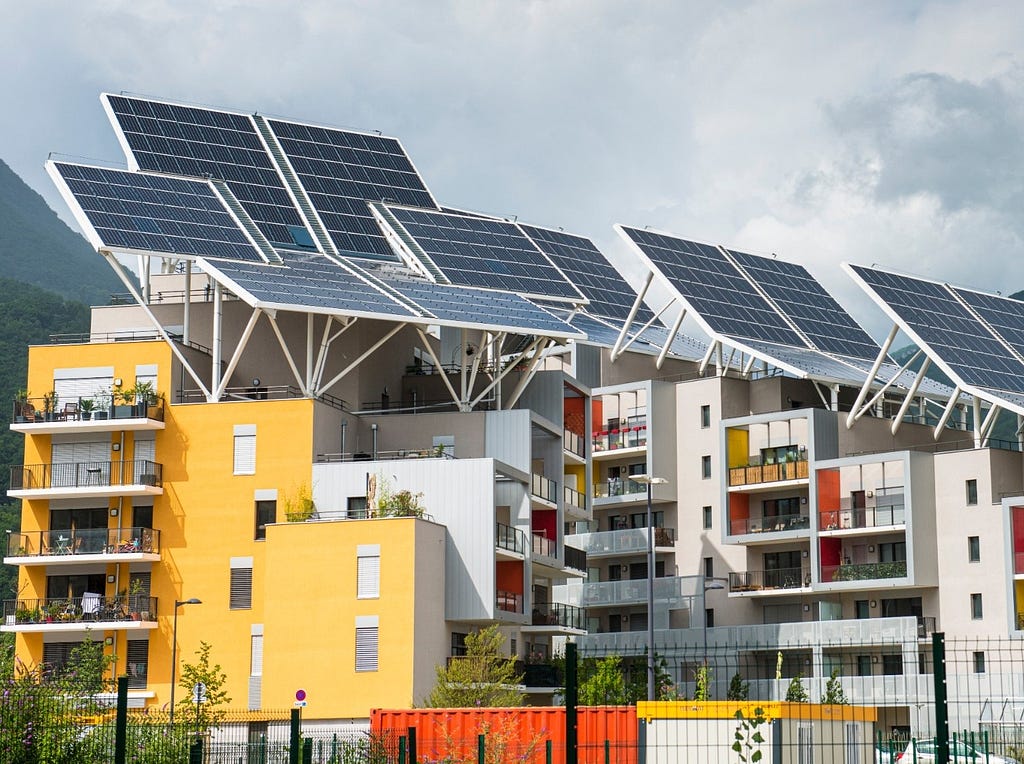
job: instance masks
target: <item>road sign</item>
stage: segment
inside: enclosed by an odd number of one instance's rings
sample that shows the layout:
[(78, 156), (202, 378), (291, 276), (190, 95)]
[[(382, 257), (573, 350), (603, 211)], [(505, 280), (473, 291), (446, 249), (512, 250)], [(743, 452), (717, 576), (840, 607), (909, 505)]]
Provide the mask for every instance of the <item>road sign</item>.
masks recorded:
[(306, 700), (307, 695), (304, 689), (298, 689), (295, 694), (296, 701), (302, 702)]

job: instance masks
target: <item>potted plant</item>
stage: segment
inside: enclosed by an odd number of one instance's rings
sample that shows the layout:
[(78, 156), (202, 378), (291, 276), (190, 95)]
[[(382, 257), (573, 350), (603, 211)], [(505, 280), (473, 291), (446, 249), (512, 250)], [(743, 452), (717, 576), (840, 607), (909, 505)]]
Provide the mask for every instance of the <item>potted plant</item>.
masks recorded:
[(45, 619), (47, 623), (51, 623), (68, 607), (64, 601), (55, 600), (48, 603), (45, 607)]
[(79, 402), (79, 410), (82, 421), (90, 421), (96, 408), (96, 402), (91, 398), (81, 398)]
[(148, 608), (148, 602), (143, 602), (148, 599), (145, 595), (142, 580), (138, 578), (132, 578), (130, 583), (129, 592), (129, 608), (132, 620), (138, 621), (141, 620), (141, 613), (144, 605)]
[(149, 403), (157, 397), (152, 382), (145, 381), (143, 382), (137, 382), (131, 387), (122, 389), (119, 394), (124, 403), (132, 405), (132, 410), (129, 416), (138, 417), (146, 417)]
[(45, 421), (49, 422), (53, 421), (56, 408), (59, 401), (59, 397), (55, 390), (51, 390), (43, 395), (44, 416)]
[(23, 388), (17, 391), (15, 395), (14, 406), (14, 416), (15, 422), (22, 423), (27, 422), (26, 414), (26, 410), (30, 394), (27, 389)]

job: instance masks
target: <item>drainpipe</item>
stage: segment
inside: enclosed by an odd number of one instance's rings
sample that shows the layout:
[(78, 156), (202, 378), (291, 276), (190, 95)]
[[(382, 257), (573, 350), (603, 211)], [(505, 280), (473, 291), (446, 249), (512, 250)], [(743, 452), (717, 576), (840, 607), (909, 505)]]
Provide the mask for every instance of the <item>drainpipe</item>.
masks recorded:
[(342, 462), (344, 459), (344, 455), (346, 446), (347, 420), (343, 420), (341, 423), (341, 430), (340, 451)]
[(378, 449), (378, 443), (377, 438), (378, 424), (376, 423), (371, 424), (372, 438), (372, 452), (373, 460), (377, 461)]

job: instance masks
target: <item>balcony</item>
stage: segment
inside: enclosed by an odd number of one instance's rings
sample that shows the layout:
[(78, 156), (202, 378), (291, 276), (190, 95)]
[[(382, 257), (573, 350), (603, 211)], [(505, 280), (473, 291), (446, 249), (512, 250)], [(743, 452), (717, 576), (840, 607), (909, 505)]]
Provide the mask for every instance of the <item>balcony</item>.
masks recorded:
[(128, 461), (51, 463), (31, 465), (18, 465), (10, 467), (10, 488), (7, 493), (11, 498), (40, 499), (149, 495), (162, 494), (162, 465), (148, 460)]
[(566, 515), (566, 519), (587, 519), (586, 496), (581, 492), (568, 486), (563, 486), (563, 506)]
[(497, 610), (506, 613), (523, 614), (523, 594), (499, 590), (496, 593), (496, 606)]
[(28, 434), (47, 434), (85, 432), (154, 430), (164, 429), (164, 399), (153, 396), (142, 402), (126, 402), (118, 395), (98, 395), (85, 398), (81, 397), (65, 402), (47, 397), (13, 401), (11, 430)]
[(838, 530), (857, 529), (898, 526), (906, 524), (904, 504), (882, 506), (859, 508), (846, 508), (827, 510), (819, 513), (819, 530), (823, 532)]
[(49, 599), (4, 600), (4, 624), (0, 630), (16, 632), (49, 632), (93, 630), (136, 629), (156, 629), (157, 598), (144, 595), (121, 595), (108, 597), (87, 593), (81, 597)]
[[(647, 528), (623, 529), (622, 530), (598, 532), (567, 537), (566, 542), (570, 541), (576, 546), (584, 550), (590, 558), (647, 553)], [(675, 530), (671, 528), (655, 527), (655, 551), (671, 551), (675, 542)]]
[(600, 499), (625, 496), (635, 496), (639, 495), (645, 498), (647, 489), (645, 485), (629, 479), (624, 480), (620, 478), (610, 478), (606, 482), (594, 483), (594, 494), (595, 499)]
[(906, 561), (895, 561), (891, 562), (883, 562), (822, 566), (822, 583), (849, 581), (858, 581), (901, 578), (907, 577), (907, 568)]
[(937, 625), (936, 618), (932, 616), (917, 616), (918, 635), (919, 639), (923, 639), (930, 638), (932, 634), (936, 631)]
[(808, 460), (804, 458), (799, 460), (765, 465), (752, 465), (733, 467), (729, 469), (729, 487), (749, 486), (786, 481), (809, 479)]
[(809, 516), (804, 514), (789, 514), (776, 516), (731, 520), (730, 525), (730, 535), (740, 535), (773, 533), (797, 530), (807, 530), (809, 526)]
[(729, 577), (729, 587), (730, 593), (798, 589), (810, 587), (811, 583), (810, 571), (799, 568), (786, 568), (782, 569), (763, 571), (730, 572)]
[[(585, 608), (646, 604), (647, 598), (647, 578), (626, 580), (601, 582), (584, 582), (566, 585), (564, 592), (567, 603)], [(670, 610), (679, 607), (685, 607), (695, 595), (691, 592), (684, 592), (684, 585), (693, 588), (693, 578), (673, 577), (654, 578), (654, 600), (663, 610), (668, 606)]]
[(579, 607), (562, 603), (538, 603), (534, 602), (530, 624), (523, 629), (532, 633), (549, 633), (586, 632), (587, 611)]
[(582, 436), (569, 430), (564, 430), (563, 435), (563, 449), (566, 454), (576, 458), (573, 460), (579, 463), (584, 463), (585, 457), (585, 442)]
[(532, 551), (534, 556), (542, 556), (554, 559), (557, 557), (557, 546), (555, 540), (547, 538), (543, 533), (535, 532), (531, 534), (532, 544)]
[(645, 448), (647, 444), (647, 425), (645, 419), (624, 427), (598, 430), (592, 433), (592, 451), (595, 458), (615, 456), (614, 452), (626, 449), (636, 449)]
[(562, 668), (554, 663), (544, 661), (540, 662), (516, 662), (516, 672), (523, 676), (523, 685), (528, 692), (552, 692), (556, 689), (564, 687), (564, 673)]
[(518, 560), (526, 555), (526, 534), (521, 530), (500, 523), (496, 523), (496, 548), (500, 551), (511, 552)]
[(534, 473), (531, 480), (531, 496), (535, 498), (540, 499), (553, 505), (557, 503), (557, 481), (545, 477)]
[(160, 531), (142, 527), (116, 529), (69, 529), (16, 533), (10, 534), (4, 563), (14, 565), (53, 565), (65, 563), (77, 564), (90, 562), (107, 563), (158, 561), (160, 557)]
[(565, 568), (577, 571), (582, 575), (586, 575), (587, 569), (587, 555), (585, 551), (564, 543), (563, 548)]

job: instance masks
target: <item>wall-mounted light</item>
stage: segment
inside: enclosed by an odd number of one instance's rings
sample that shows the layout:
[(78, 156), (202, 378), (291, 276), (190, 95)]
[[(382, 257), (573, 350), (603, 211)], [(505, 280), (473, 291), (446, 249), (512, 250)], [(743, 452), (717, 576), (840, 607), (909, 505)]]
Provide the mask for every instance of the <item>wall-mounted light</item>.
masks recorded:
[(118, 443), (113, 443), (112, 446), (112, 451), (116, 452), (120, 451), (120, 444)]
[(120, 511), (116, 508), (112, 508), (111, 510), (110, 508), (110, 516), (113, 517), (117, 517)]
[(107, 583), (110, 584), (114, 583), (116, 579), (114, 575), (107, 575), (106, 578)]
[(868, 549), (869, 553), (871, 553), (875, 552), (875, 546), (873, 545), (869, 545)]
[(122, 385), (122, 378), (118, 378), (120, 377), (114, 379), (113, 383), (115, 387), (121, 387)]
[(870, 600), (870, 604), (869, 602), (871, 608), (876, 608), (877, 604), (878, 603), (874, 600)]
[(104, 640), (104, 644), (107, 646), (112, 646), (113, 644), (113, 637), (106, 637)]
[(878, 656), (872, 656), (872, 663), (878, 664)]
[(809, 557), (809, 553), (808, 550), (803, 550), (802, 553), (802, 557), (806, 559), (807, 558)]
[(257, 387), (261, 384), (261, 380), (257, 377), (252, 379), (252, 385), (253, 387)]
[(809, 604), (805, 603), (804, 605), (803, 603), (803, 611), (806, 612), (810, 612), (810, 608), (811, 609)]
[(801, 497), (800, 503), (803, 505), (805, 505), (809, 502), (808, 501), (807, 497)]

